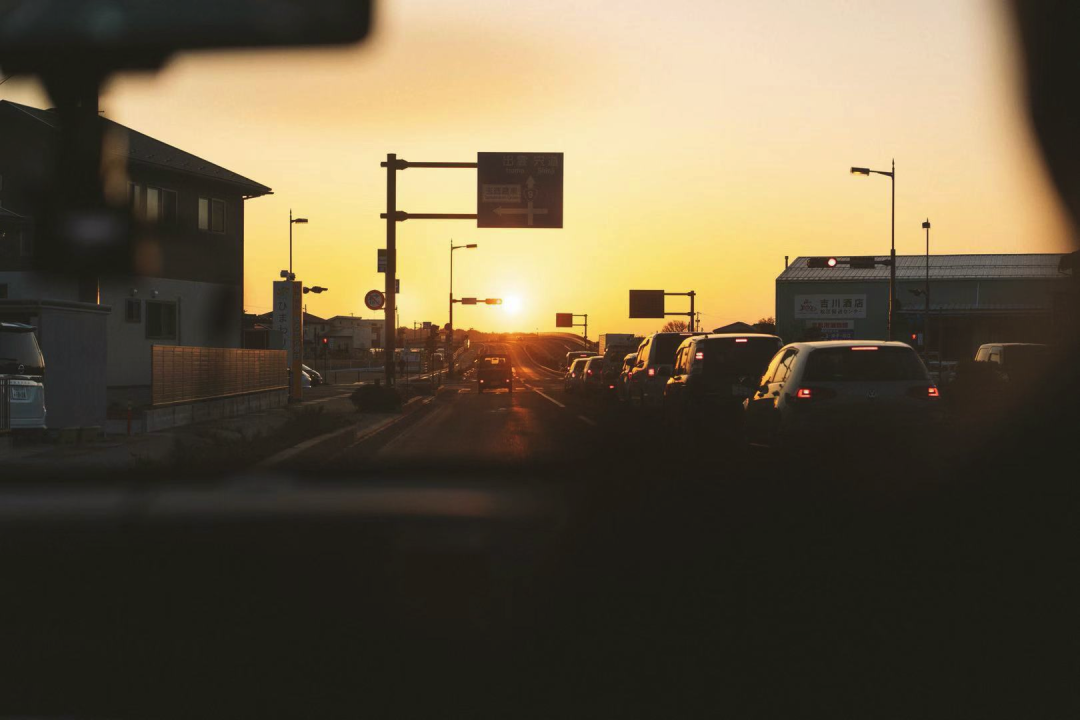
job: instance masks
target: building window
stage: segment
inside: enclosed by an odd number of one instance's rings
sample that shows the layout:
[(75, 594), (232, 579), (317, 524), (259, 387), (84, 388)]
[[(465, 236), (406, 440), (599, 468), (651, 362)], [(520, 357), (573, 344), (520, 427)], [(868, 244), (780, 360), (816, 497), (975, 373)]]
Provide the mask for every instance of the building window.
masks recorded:
[(147, 221), (160, 224), (175, 225), (177, 218), (177, 192), (157, 187), (146, 187), (145, 192), (145, 211), (144, 216)]
[(146, 300), (146, 338), (151, 339), (159, 339), (176, 340), (177, 310), (175, 302), (152, 301)]
[(129, 192), (129, 203), (134, 216), (140, 220), (143, 216), (145, 205), (143, 187), (138, 184), (128, 182)]
[(125, 321), (129, 323), (140, 323), (142, 319), (142, 307), (141, 300), (137, 299), (129, 298), (125, 300)]
[(222, 233), (226, 232), (225, 204), (223, 200), (211, 198), (199, 198), (199, 206), (198, 225), (199, 229), (216, 233)]

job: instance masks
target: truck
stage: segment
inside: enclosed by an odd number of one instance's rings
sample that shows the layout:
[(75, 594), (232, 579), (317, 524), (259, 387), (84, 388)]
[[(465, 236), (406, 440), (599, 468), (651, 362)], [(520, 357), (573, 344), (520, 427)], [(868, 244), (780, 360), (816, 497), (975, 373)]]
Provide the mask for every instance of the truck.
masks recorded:
[(627, 354), (635, 352), (644, 338), (630, 333), (608, 333), (599, 335), (598, 354), (604, 357), (602, 369), (603, 374), (602, 387), (613, 396), (617, 394), (619, 381), (624, 359)]
[(607, 333), (599, 335), (598, 352), (599, 355), (606, 355), (608, 349), (613, 346), (628, 347), (632, 345), (623, 355), (635, 349), (642, 339), (639, 337), (635, 338), (634, 334), (630, 333)]

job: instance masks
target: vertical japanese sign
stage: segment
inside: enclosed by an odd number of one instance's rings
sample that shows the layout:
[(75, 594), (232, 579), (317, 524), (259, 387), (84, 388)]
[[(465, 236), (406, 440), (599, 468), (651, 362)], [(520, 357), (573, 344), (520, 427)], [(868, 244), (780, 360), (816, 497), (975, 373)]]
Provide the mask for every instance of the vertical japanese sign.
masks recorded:
[(291, 372), (290, 385), (290, 397), (296, 399), (301, 398), (301, 373), (303, 342), (302, 305), (302, 283), (297, 281), (283, 281), (274, 281), (273, 302), (273, 329), (281, 334), (286, 355)]

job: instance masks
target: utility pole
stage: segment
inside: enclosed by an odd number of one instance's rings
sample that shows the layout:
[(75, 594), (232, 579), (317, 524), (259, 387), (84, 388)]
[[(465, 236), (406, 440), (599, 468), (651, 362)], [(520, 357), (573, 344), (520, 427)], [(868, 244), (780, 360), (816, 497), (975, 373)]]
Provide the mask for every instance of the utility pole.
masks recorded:
[(396, 312), (395, 281), (396, 275), (396, 227), (397, 221), (396, 190), (397, 159), (395, 153), (388, 153), (386, 162), (387, 176), (386, 246), (385, 301), (384, 313), (385, 325), (384, 354), (384, 369), (386, 385), (393, 385), (395, 376), (394, 360), (396, 339), (396, 327), (394, 323)]
[(926, 232), (926, 252), (925, 275), (925, 286), (924, 290), (925, 298), (924, 327), (923, 341), (924, 357), (928, 356), (929, 348), (930, 297), (930, 231), (931, 225), (928, 218), (922, 225)]

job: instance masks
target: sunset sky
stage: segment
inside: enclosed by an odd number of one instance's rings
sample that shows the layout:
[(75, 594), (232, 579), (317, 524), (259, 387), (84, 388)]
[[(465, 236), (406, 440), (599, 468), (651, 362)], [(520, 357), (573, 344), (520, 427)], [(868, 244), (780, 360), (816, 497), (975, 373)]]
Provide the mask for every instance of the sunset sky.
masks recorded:
[[(409, 221), (399, 225), (400, 320), (445, 322), (447, 313), (448, 240), (479, 243), (480, 248), (455, 254), (455, 294), (518, 299), (516, 314), (505, 308), (459, 308), (456, 326), (496, 330), (554, 330), (555, 312), (589, 313), (589, 333), (655, 330), (659, 322), (627, 320), (627, 289), (696, 290), (705, 328), (774, 313), (774, 281), (787, 255), (888, 253), (889, 180), (850, 176), (851, 164), (883, 169), (897, 160), (897, 248), (899, 253), (923, 253), (922, 220), (931, 218), (934, 253), (1051, 252), (1068, 250), (1067, 231), (1026, 125), (1005, 8), (987, 0), (876, 2), (668, 2), (631, 0), (615, 3), (402, 0), (379, 3), (375, 32), (365, 45), (351, 50), (201, 55), (178, 59), (156, 76), (125, 76), (108, 87), (101, 104), (109, 117), (273, 187), (275, 195), (246, 203), (246, 309), (269, 310), (272, 281), (288, 262), (288, 209), (311, 220), (296, 230), (295, 270), (304, 283), (328, 286), (331, 292), (308, 300), (311, 313), (376, 316), (363, 307), (363, 294), (384, 282), (376, 270), (376, 249), (384, 246), (385, 171), (378, 166), (388, 151), (410, 160), (475, 161), (476, 151), (549, 151), (565, 153), (565, 230), (479, 230), (469, 221)], [(399, 208), (413, 212), (475, 212), (475, 170), (410, 170), (399, 174)], [(16, 78), (0, 88), (0, 97), (47, 108), (49, 102), (34, 83)], [(674, 297), (668, 310), (685, 309)]]

